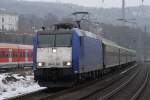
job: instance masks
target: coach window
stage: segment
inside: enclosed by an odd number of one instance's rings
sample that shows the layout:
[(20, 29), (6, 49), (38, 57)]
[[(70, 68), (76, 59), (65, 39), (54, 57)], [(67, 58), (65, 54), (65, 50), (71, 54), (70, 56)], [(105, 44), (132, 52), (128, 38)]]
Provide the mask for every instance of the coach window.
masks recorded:
[(27, 55), (28, 53), (28, 57), (30, 57), (30, 53), (28, 51)]
[(4, 23), (4, 17), (2, 17), (2, 23)]
[(18, 57), (18, 56), (17, 52), (13, 52), (13, 57)]
[(19, 56), (22, 57), (22, 52), (21, 53), (20, 51)]
[(28, 52), (29, 51), (25, 52), (25, 57), (28, 57)]
[(14, 53), (13, 51), (12, 56), (15, 57), (15, 52)]
[(9, 58), (12, 58), (12, 53), (13, 52), (9, 51)]
[(31, 58), (33, 56), (31, 52), (30, 55)]
[(21, 55), (21, 57), (24, 57), (24, 52), (22, 52)]
[(2, 57), (5, 58), (5, 51), (2, 52)]
[(13, 52), (12, 56), (13, 54), (13, 57), (15, 57), (15, 53)]
[(32, 57), (32, 53), (29, 53), (29, 57)]
[(9, 58), (9, 52), (7, 50), (5, 53), (5, 57), (8, 58)]
[(25, 52), (24, 53), (23, 51), (22, 56), (25, 57)]
[(4, 58), (4, 51), (1, 51), (1, 58)]
[(2, 58), (2, 51), (0, 51), (0, 58)]
[(7, 52), (3, 51), (2, 52), (2, 58), (7, 58)]
[(28, 51), (27, 53), (27, 57), (30, 57), (30, 53)]
[(28, 51), (27, 53), (27, 57), (30, 57), (30, 53)]
[(20, 52), (20, 57), (24, 57), (24, 52)]
[(26, 53), (26, 57), (29, 57), (29, 53), (27, 51)]
[(23, 55), (21, 51), (20, 53), (20, 57), (23, 57)]
[(16, 51), (15, 56), (18, 57), (18, 53)]

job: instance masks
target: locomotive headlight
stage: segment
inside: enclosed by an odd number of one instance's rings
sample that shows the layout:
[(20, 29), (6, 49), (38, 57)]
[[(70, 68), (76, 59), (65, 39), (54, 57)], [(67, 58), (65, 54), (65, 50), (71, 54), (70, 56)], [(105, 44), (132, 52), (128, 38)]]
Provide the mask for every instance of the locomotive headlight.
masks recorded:
[(56, 53), (57, 51), (54, 47), (52, 50), (53, 53)]
[(67, 66), (71, 66), (71, 62), (67, 62), (66, 64)]
[(44, 66), (44, 63), (40, 62), (38, 64), (39, 68), (40, 67)]
[(71, 66), (71, 62), (69, 61), (65, 62), (62, 64), (65, 66)]

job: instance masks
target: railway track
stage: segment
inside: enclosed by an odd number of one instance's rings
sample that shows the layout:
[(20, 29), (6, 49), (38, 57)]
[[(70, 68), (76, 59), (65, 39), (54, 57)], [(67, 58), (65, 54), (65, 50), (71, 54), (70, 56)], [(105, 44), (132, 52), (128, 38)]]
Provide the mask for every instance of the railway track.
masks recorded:
[(149, 73), (147, 69), (148, 68), (143, 68), (139, 70), (135, 73), (130, 76), (130, 75), (123, 80), (120, 80), (114, 84), (109, 87), (108, 87), (104, 89), (88, 95), (83, 98), (79, 99), (80, 100), (136, 100), (139, 96), (143, 90), (146, 85), (148, 81)]
[[(107, 87), (111, 85), (116, 82), (116, 81), (121, 79), (128, 74), (135, 71), (133, 70), (136, 70), (136, 66), (137, 65), (133, 66), (125, 70), (122, 69), (117, 72), (114, 72), (110, 74), (106, 75), (103, 77), (101, 79), (89, 82), (86, 84), (82, 84), (78, 86), (72, 88), (57, 90), (58, 91), (49, 90), (37, 91), (39, 92), (31, 93), (26, 95), (20, 96), (14, 98), (8, 99), (11, 100), (70, 100), (68, 99), (75, 100), (79, 100), (86, 99), (86, 97), (88, 97), (96, 92), (106, 88)], [(95, 88), (97, 87), (102, 87), (99, 89)], [(106, 85), (101, 85), (104, 84)], [(49, 92), (44, 92), (47, 91)], [(111, 79), (110, 77), (111, 75)]]
[(130, 83), (128, 82), (130, 82), (136, 77), (139, 72), (134, 73), (136, 74), (132, 74), (134, 75), (130, 77), (129, 80), (128, 80), (118, 87), (112, 91), (105, 95), (99, 98), (101, 99), (98, 100), (107, 100), (112, 97), (112, 96), (116, 94), (128, 84)]
[(146, 86), (149, 75), (148, 69), (147, 66), (143, 66), (146, 68), (143, 68), (139, 71), (141, 72), (136, 72), (133, 76), (122, 84), (112, 91), (108, 93), (104, 96), (100, 97), (99, 100), (121, 100), (119, 99), (124, 100), (136, 100), (139, 96), (144, 88)]
[[(96, 87), (100, 89), (97, 89), (97, 90), (90, 93), (91, 94), (86, 95), (81, 98), (77, 99), (80, 100), (98, 100), (96, 99), (100, 100), (102, 99), (99, 99), (99, 95), (100, 97), (99, 92), (101, 93), (105, 93), (106, 89), (112, 86), (117, 86), (119, 85), (115, 83), (119, 81), (120, 82), (124, 81), (122, 80), (126, 80), (130, 77), (131, 77), (130, 80), (132, 80), (138, 73), (138, 71), (140, 69), (134, 69), (135, 65), (134, 67), (132, 67), (120, 73), (120, 78), (119, 78), (115, 80), (109, 81), (113, 83), (111, 84), (109, 84), (105, 86), (106, 83), (102, 84), (103, 87), (102, 88)], [(137, 70), (137, 71), (134, 75), (133, 73), (136, 71), (134, 70)]]
[[(76, 91), (72, 93), (66, 94), (62, 96), (60, 96), (54, 99), (46, 99), (49, 100), (71, 100), (69, 99), (74, 100), (83, 100), (87, 99), (91, 96), (93, 95), (99, 91), (101, 91), (115, 83), (116, 81), (121, 80), (125, 76), (129, 74), (131, 75), (133, 74), (129, 72), (134, 72), (136, 70), (136, 66), (134, 66), (126, 70), (119, 73), (117, 73), (119, 74), (115, 76), (111, 76), (111, 78), (106, 79), (95, 84), (91, 86), (81, 89), (78, 91)], [(91, 100), (96, 100), (92, 98), (93, 99), (88, 99)]]
[[(146, 76), (148, 77), (146, 81), (146, 78), (143, 84), (139, 90), (139, 92), (137, 92), (137, 96), (135, 96), (136, 98), (136, 100), (148, 100), (150, 97), (150, 90), (149, 92), (150, 88), (150, 75)], [(146, 61), (145, 63), (146, 63), (149, 68), (150, 66), (150, 62)], [(149, 74), (150, 72), (150, 67), (149, 69)]]
[(134, 95), (129, 99), (132, 100), (136, 100), (140, 95), (146, 86), (148, 82), (149, 75), (148, 71), (144, 82)]

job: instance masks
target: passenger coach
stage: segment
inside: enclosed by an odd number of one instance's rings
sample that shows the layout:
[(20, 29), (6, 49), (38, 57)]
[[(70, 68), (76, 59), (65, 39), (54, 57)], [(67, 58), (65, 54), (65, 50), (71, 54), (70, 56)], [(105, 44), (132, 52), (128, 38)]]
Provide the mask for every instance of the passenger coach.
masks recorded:
[(47, 30), (43, 30), (38, 32), (34, 39), (34, 64), (35, 80), (38, 81), (39, 85), (43, 86), (52, 87), (67, 87), (71, 86), (79, 81), (79, 80), (94, 79), (98, 77), (104, 73), (104, 70), (113, 68), (117, 68), (117, 66), (120, 66), (125, 64), (134, 63), (136, 58), (136, 52), (133, 50), (127, 49), (117, 45), (114, 43), (108, 40), (101, 38), (94, 34), (90, 32), (84, 31), (77, 28), (71, 28), (73, 29), (69, 29)]
[(19, 68), (28, 67), (32, 67), (33, 65), (32, 56), (33, 46), (29, 45), (12, 44), (5, 43), (0, 43), (0, 71), (1, 69), (10, 68), (16, 68), (21, 67)]

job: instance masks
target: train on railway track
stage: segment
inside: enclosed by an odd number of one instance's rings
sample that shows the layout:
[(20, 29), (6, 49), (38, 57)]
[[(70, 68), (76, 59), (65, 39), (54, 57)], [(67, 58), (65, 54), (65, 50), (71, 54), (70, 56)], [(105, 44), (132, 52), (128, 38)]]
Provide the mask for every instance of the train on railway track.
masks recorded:
[[(94, 79), (101, 76), (104, 73), (111, 69), (116, 69), (121, 66), (134, 63), (136, 62), (136, 51), (122, 47), (113, 42), (103, 38), (93, 33), (76, 28), (72, 27), (66, 28), (57, 28), (53, 30), (48, 30), (44, 29), (40, 31), (39, 30), (34, 38), (34, 55), (33, 59), (34, 63), (34, 74), (35, 80), (39, 82), (37, 83), (41, 86), (52, 87), (68, 87), (72, 86), (82, 80)], [(64, 27), (64, 25), (59, 25), (59, 27), (62, 26)]]
[(31, 67), (32, 69), (33, 63), (32, 58), (33, 58), (32, 56), (33, 46), (29, 45), (13, 44), (4, 43), (0, 43), (0, 70), (5, 69), (9, 69), (18, 68)]

